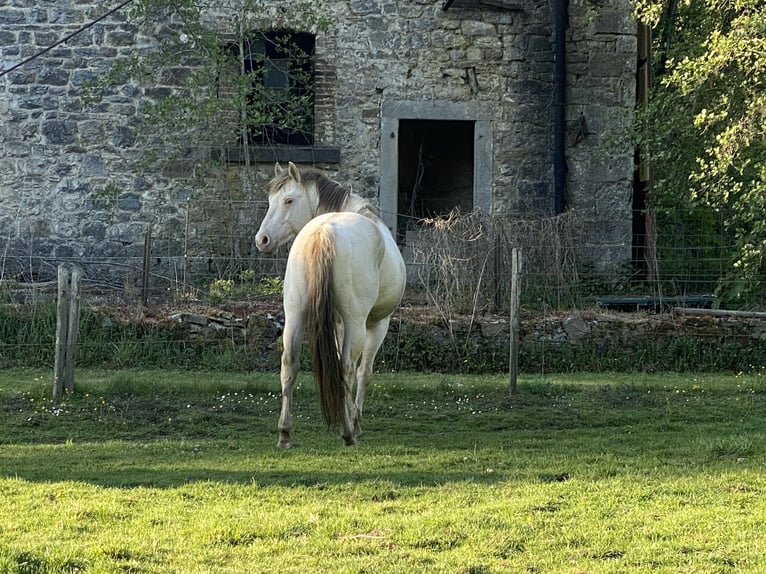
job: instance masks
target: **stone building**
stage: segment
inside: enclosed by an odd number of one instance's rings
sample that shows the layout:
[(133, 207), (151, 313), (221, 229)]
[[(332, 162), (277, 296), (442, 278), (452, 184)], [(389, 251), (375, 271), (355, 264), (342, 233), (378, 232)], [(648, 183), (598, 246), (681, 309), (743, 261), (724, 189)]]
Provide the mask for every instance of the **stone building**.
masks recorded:
[[(150, 263), (167, 276), (180, 273), (183, 257), (193, 253), (197, 271), (215, 273), (211, 252), (232, 249), (241, 257), (257, 257), (250, 249), (263, 196), (263, 182), (271, 173), (274, 160), (318, 165), (359, 193), (377, 199), (383, 217), (404, 242), (409, 219), (445, 213), (454, 208), (483, 210), (507, 218), (549, 216), (575, 209), (584, 229), (578, 251), (597, 268), (613, 271), (630, 262), (634, 155), (626, 139), (636, 102), (637, 29), (628, 0), (556, 0), (328, 0), (320, 5), (331, 24), (313, 38), (317, 66), (312, 135), (306, 141), (251, 147), (253, 176), (242, 176), (242, 149), (197, 150), (197, 155), (224, 157), (233, 179), (253, 177), (256, 184), (235, 199), (248, 205), (232, 217), (241, 235), (233, 248), (231, 237), (215, 234), (220, 225), (215, 211), (190, 207), (204, 195), (187, 175), (192, 168), (140, 170), (135, 167), (140, 154), (138, 117), (143, 105), (164, 89), (172, 89), (174, 74), (168, 74), (167, 86), (128, 83), (92, 105), (84, 101), (81, 87), (113, 62), (157, 46), (159, 27), (137, 26), (122, 9), (109, 12), (103, 0), (64, 0), (42, 3), (31, 0), (12, 0), (0, 6), (0, 266), (0, 278), (50, 279), (59, 261), (78, 261), (106, 281), (110, 272), (95, 273), (95, 264), (109, 261), (133, 270), (140, 259), (149, 225), (155, 240)], [(239, 209), (230, 200), (222, 211)]]

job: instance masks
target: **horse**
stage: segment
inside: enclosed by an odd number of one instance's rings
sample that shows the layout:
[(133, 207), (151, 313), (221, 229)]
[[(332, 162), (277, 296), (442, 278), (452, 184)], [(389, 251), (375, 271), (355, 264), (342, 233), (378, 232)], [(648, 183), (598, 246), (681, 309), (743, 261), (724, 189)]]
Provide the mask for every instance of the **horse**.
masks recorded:
[[(283, 287), (284, 323), (280, 378), (282, 392), (278, 447), (286, 449), (292, 447), (292, 393), (299, 367), (299, 354), (304, 337), (308, 338), (314, 379), (317, 387), (323, 419), (330, 428), (339, 428), (341, 437), (347, 446), (356, 445), (362, 433), (360, 425), (366, 388), (371, 377), (374, 359), (387, 333), (391, 315), (400, 304), (406, 284), (406, 268), (401, 254), (392, 234), (366, 199), (349, 191), (317, 170), (299, 169), (291, 161), (286, 169), (275, 163), (275, 174), (269, 184), (268, 209), (255, 238), (256, 247), (262, 252), (271, 253), (291, 240)], [(354, 386), (357, 394), (352, 398)]]

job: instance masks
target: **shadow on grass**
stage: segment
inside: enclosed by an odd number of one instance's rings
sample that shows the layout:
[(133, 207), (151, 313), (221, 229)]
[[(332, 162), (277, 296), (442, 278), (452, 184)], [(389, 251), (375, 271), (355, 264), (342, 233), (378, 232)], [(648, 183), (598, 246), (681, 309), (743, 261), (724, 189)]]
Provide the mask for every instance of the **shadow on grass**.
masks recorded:
[(646, 474), (710, 472), (711, 467), (761, 465), (765, 459), (766, 393), (749, 389), (666, 389), (645, 386), (529, 385), (521, 395), (512, 398), (498, 385), (447, 385), (413, 389), (395, 385), (372, 389), (365, 413), (365, 436), (360, 447), (344, 448), (336, 434), (324, 428), (311, 388), (296, 393), (295, 449), (285, 452), (276, 449), (279, 396), (268, 391), (229, 391), (214, 398), (124, 394), (108, 398), (81, 395), (59, 406), (29, 395), (0, 393), (0, 476), (34, 482), (77, 481), (105, 487), (175, 487), (194, 482), (216, 482), (288, 487), (327, 488), (361, 482), (380, 482), (397, 486), (438, 485), (457, 482), (495, 483), (506, 481), (562, 482), (579, 477), (594, 479)]
[(314, 488), (320, 490), (358, 483), (380, 483), (391, 484), (397, 487), (434, 486), (450, 483), (461, 483), (468, 482), (484, 484), (502, 482), (504, 475), (479, 475), (468, 472), (397, 471), (392, 470), (369, 472), (354, 471), (342, 472), (329, 470), (305, 471), (298, 468), (289, 468), (284, 470), (252, 471), (239, 471), (200, 469), (194, 470), (159, 470), (152, 468), (132, 468), (121, 470), (78, 469), (71, 471), (43, 466), (43, 471), (31, 469), (33, 465), (42, 463), (39, 459), (34, 457), (20, 462), (12, 477), (29, 482), (80, 482), (106, 488), (126, 488), (143, 487), (164, 489), (180, 487), (186, 484), (203, 482), (245, 485)]

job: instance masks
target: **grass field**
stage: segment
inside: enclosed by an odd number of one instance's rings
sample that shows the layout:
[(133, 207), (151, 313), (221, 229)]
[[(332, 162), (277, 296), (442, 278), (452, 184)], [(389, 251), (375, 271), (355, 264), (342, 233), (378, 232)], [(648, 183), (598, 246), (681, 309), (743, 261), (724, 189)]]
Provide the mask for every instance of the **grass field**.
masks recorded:
[(293, 451), (276, 450), (279, 395), (276, 375), (154, 371), (79, 371), (77, 393), (59, 405), (49, 402), (49, 372), (0, 371), (0, 572), (21, 574), (96, 573), (412, 573), (717, 573), (766, 572), (766, 375), (574, 375), (521, 379), (517, 397), (507, 396), (505, 377), (476, 377), (398, 373), (377, 375), (368, 396), (361, 446), (347, 449), (322, 423), (310, 377), (304, 374), (297, 395)]

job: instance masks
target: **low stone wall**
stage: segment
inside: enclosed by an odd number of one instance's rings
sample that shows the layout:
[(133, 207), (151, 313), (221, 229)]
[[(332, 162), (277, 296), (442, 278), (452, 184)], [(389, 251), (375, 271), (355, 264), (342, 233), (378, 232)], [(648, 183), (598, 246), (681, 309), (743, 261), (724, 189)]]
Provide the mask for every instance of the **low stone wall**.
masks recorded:
[[(755, 317), (684, 316), (679, 314), (619, 313), (594, 311), (525, 316), (521, 321), (520, 342), (520, 364), (522, 372), (533, 373), (559, 371), (672, 371), (713, 370), (744, 371), (766, 366), (766, 319)], [(392, 319), (389, 334), (378, 357), (378, 369), (464, 372), (503, 372), (508, 369), (509, 325), (505, 318), (495, 316), (478, 318), (462, 317), (446, 321), (431, 310), (401, 309)], [(237, 314), (218, 311), (172, 314), (169, 319), (183, 323), (190, 337), (232, 341), (248, 345), (252, 352), (265, 354), (259, 364), (273, 363), (277, 369), (283, 318), (277, 309)]]

